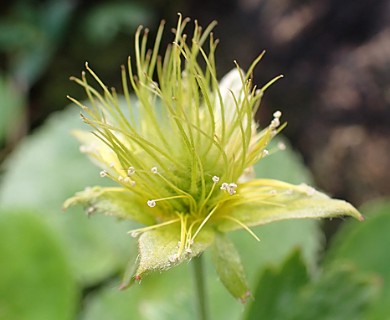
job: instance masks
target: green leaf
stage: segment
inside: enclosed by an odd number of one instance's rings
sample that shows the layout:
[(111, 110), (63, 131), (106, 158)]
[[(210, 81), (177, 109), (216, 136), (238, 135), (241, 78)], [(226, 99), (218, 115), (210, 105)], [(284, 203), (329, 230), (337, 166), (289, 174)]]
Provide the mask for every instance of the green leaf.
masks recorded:
[(312, 319), (331, 320), (344, 320), (346, 319), (363, 320), (367, 319), (365, 315), (370, 305), (377, 296), (380, 282), (377, 277), (365, 275), (360, 272), (350, 265), (346, 264), (339, 264), (325, 271), (323, 275), (302, 291), (296, 304), (294, 310), (287, 319), (312, 320)]
[(10, 320), (38, 320), (47, 319), (70, 320), (75, 318), (78, 301), (78, 293), (73, 276), (62, 246), (54, 233), (36, 215), (25, 212), (16, 212), (0, 211), (0, 232), (1, 236), (0, 247), (0, 255), (1, 259), (0, 268), (0, 318)]
[(234, 297), (244, 303), (251, 294), (247, 282), (243, 266), (239, 254), (234, 245), (225, 235), (217, 233), (212, 248), (212, 259), (219, 278), (226, 288)]
[(309, 282), (309, 278), (306, 266), (302, 258), (300, 250), (295, 250), (280, 268), (268, 268), (264, 270), (256, 287), (254, 299), (247, 309), (247, 314), (245, 319), (249, 320), (266, 319), (287, 319), (291, 311), (291, 307), (294, 306), (301, 288)]
[(147, 225), (152, 224), (155, 222), (153, 218), (147, 214), (144, 209), (137, 206), (138, 202), (134, 198), (134, 194), (128, 191), (124, 188), (114, 187), (108, 188), (104, 188), (96, 186), (77, 193), (74, 197), (67, 199), (64, 205), (65, 209), (75, 205), (81, 205), (85, 207), (87, 214), (91, 214), (98, 212), (109, 216), (113, 216), (124, 219), (129, 219)]
[(365, 313), (378, 293), (379, 283), (377, 277), (364, 275), (350, 265), (341, 264), (325, 270), (317, 280), (310, 281), (307, 270), (297, 250), (283, 265), (279, 271), (271, 268), (263, 272), (256, 290), (254, 300), (245, 319), (267, 319), (290, 320), (310, 320), (314, 319), (323, 320), (365, 319)]
[(109, 217), (96, 215), (89, 219), (80, 208), (70, 208), (65, 214), (62, 210), (63, 202), (77, 191), (84, 189), (87, 185), (108, 185), (109, 179), (102, 179), (99, 175), (99, 169), (94, 166), (85, 155), (80, 153), (78, 143), (70, 134), (71, 130), (84, 126), (79, 118), (79, 110), (74, 107), (67, 110), (54, 114), (45, 123), (31, 135), (25, 138), (8, 158), (4, 166), (4, 173), (0, 187), (0, 208), (25, 208), (34, 209), (37, 215), (48, 222), (61, 241), (77, 278), (82, 284), (91, 285), (117, 272), (126, 265), (132, 240), (127, 231), (137, 226), (127, 221), (117, 221)]
[(179, 223), (165, 226), (142, 233), (139, 239), (139, 265), (134, 278), (139, 279), (146, 273), (151, 271), (164, 270), (168, 269), (180, 263), (185, 260), (188, 260), (202, 253), (214, 240), (214, 232), (206, 228), (199, 233), (191, 247), (191, 251), (186, 251), (184, 247), (182, 251), (180, 251), (181, 232)]
[(390, 201), (373, 203), (362, 208), (362, 211), (366, 217), (365, 223), (357, 223), (354, 221), (347, 221), (337, 233), (333, 241), (325, 258), (325, 265), (335, 265), (347, 261), (353, 263), (360, 269), (367, 272), (372, 272), (378, 275), (382, 279), (383, 285), (383, 292), (365, 319), (385, 319), (390, 313), (390, 306), (388, 302), (390, 299), (390, 259), (388, 259), (388, 255), (390, 244), (390, 214)]

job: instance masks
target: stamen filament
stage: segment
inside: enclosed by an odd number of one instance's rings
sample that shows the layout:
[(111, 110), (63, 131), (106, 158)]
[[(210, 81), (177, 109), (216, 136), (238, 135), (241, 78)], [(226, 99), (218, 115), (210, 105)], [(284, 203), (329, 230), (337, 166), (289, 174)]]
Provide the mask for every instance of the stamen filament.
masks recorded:
[(157, 224), (142, 228), (131, 230), (126, 233), (130, 234), (133, 237), (137, 237), (139, 234), (156, 229), (172, 224), (173, 224), (180, 221), (179, 217), (178, 219), (171, 220), (158, 224)]
[(246, 230), (248, 233), (258, 241), (260, 242), (260, 240), (254, 232), (246, 225), (237, 219), (230, 216), (221, 216), (221, 218), (226, 218), (224, 219), (230, 220), (236, 223)]
[(202, 222), (194, 234), (191, 240), (192, 242), (194, 241), (196, 237), (204, 226), (214, 213), (217, 209), (219, 205), (217, 204), (210, 212)]

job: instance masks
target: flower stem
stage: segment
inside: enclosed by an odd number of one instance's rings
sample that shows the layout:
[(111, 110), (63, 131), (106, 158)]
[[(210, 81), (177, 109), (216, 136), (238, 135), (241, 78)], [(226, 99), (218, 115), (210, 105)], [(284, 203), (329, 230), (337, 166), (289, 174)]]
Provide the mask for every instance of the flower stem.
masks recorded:
[(209, 320), (206, 299), (205, 286), (204, 269), (203, 264), (203, 260), (202, 255), (199, 256), (193, 259), (193, 263), (194, 277), (196, 289), (197, 301), (197, 305), (199, 320)]

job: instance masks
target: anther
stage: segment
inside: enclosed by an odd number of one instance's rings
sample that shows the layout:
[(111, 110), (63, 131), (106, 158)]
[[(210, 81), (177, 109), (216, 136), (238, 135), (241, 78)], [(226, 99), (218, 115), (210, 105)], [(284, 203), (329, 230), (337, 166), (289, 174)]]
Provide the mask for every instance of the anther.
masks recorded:
[(153, 174), (157, 174), (158, 172), (158, 171), (157, 167), (153, 167), (152, 166), (151, 171)]
[(128, 168), (127, 174), (129, 175), (129, 176), (134, 174), (135, 172), (135, 168), (131, 166)]
[(100, 177), (104, 177), (108, 176), (108, 174), (106, 170), (102, 170), (100, 173)]
[(92, 206), (87, 208), (86, 212), (88, 216), (92, 214), (96, 211), (96, 208)]
[(227, 188), (227, 192), (231, 195), (234, 195), (236, 192), (237, 184), (233, 183), (230, 183)]
[(139, 234), (139, 232), (135, 231), (133, 231), (130, 233), (131, 237), (136, 238)]
[(112, 162), (108, 165), (112, 168), (114, 168), (115, 164), (116, 163)]
[(286, 149), (286, 145), (282, 142), (279, 142), (277, 146), (279, 150), (285, 150)]
[(276, 128), (280, 125), (280, 121), (279, 118), (274, 118), (271, 122), (270, 126), (275, 129)]
[(223, 183), (222, 184), (220, 188), (222, 190), (227, 190), (229, 186), (229, 184), (225, 182)]
[(156, 201), (154, 200), (148, 200), (147, 203), (148, 206), (152, 208), (156, 206)]
[(214, 183), (218, 183), (220, 179), (218, 176), (214, 176), (213, 175), (212, 180)]
[(121, 176), (118, 176), (118, 181), (121, 182), (125, 179)]
[(265, 148), (262, 152), (262, 156), (265, 157), (269, 155), (269, 151), (266, 149)]
[(174, 254), (172, 255), (168, 258), (169, 260), (169, 262), (173, 263), (177, 262), (179, 258), (178, 254)]
[(273, 116), (275, 117), (273, 118), (280, 118), (282, 114), (281, 111), (277, 110), (279, 111), (274, 112)]

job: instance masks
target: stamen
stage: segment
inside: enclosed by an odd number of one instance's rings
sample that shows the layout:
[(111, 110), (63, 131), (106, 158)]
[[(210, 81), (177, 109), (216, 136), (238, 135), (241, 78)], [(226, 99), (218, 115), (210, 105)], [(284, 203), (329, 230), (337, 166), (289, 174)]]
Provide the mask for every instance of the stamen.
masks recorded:
[(169, 262), (174, 263), (178, 261), (179, 259), (178, 253), (177, 255), (176, 253), (168, 257)]
[(236, 192), (237, 184), (233, 183), (230, 183), (227, 188), (227, 192), (231, 195), (234, 195)]
[[(214, 182), (210, 190), (208, 195), (207, 196), (203, 201), (201, 206), (200, 207), (198, 212), (202, 212), (203, 208), (204, 208), (211, 197), (214, 191), (216, 185), (219, 181), (221, 179), (217, 176), (213, 176), (212, 179), (213, 183)], [(221, 188), (222, 190), (222, 187)]]
[(122, 178), (124, 177), (119, 177), (122, 179), (117, 179), (121, 182), (123, 181), (124, 183), (129, 184), (133, 187), (137, 184), (136, 183), (133, 179), (132, 181), (129, 177)]
[(216, 210), (217, 210), (218, 206), (218, 203), (210, 212), (202, 222), (196, 231), (191, 239), (192, 243), (193, 243), (196, 237), (207, 222), (211, 217)]
[(162, 198), (150, 200), (147, 201), (147, 205), (150, 207), (155, 207), (157, 202), (160, 201), (170, 200), (174, 199), (183, 198), (188, 198), (187, 196), (183, 196), (177, 195), (179, 196), (174, 196)]
[(156, 206), (156, 201), (154, 200), (148, 200), (147, 203), (148, 206), (152, 208)]
[(254, 232), (246, 225), (237, 219), (230, 216), (223, 216), (223, 218), (230, 220), (236, 223), (246, 230), (248, 233), (258, 241), (260, 242), (260, 240)]
[(285, 150), (286, 149), (286, 145), (282, 142), (279, 142), (277, 145), (278, 149), (281, 150)]
[(229, 184), (225, 182), (223, 183), (222, 184), (220, 188), (222, 190), (227, 190), (229, 185)]
[(96, 211), (96, 208), (92, 206), (91, 206), (87, 208), (86, 212), (88, 216), (92, 214)]
[(127, 172), (128, 176), (133, 175), (135, 172), (135, 168), (131, 166), (129, 167)]
[(162, 223), (153, 225), (146, 227), (133, 230), (127, 232), (133, 237), (136, 237), (142, 233), (149, 231), (175, 223), (180, 221), (180, 219), (173, 219), (175, 220), (170, 220)]
[(101, 178), (108, 176), (108, 172), (106, 170), (102, 170), (100, 173), (100, 177), (103, 177)]
[(270, 126), (272, 129), (276, 129), (280, 124), (280, 122), (279, 118), (274, 118), (271, 122)]
[(280, 123), (280, 118), (282, 114), (280, 111), (277, 111), (273, 114), (274, 118), (271, 122), (270, 127), (272, 129), (277, 129), (275, 128), (279, 127)]
[(274, 112), (273, 116), (275, 117), (273, 118), (280, 118), (282, 114), (281, 111), (277, 110), (279, 111)]

